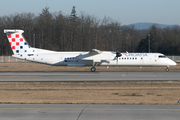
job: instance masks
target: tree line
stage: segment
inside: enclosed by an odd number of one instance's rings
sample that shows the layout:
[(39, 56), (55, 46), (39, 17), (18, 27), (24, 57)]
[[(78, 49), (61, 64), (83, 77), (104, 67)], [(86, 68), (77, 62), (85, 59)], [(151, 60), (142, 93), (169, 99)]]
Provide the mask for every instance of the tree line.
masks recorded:
[(154, 25), (148, 29), (142, 30), (138, 30), (133, 27), (135, 26), (122, 26), (120, 22), (114, 20), (108, 17), (104, 17), (103, 19), (99, 19), (95, 16), (86, 14), (82, 12), (77, 16), (74, 7), (70, 15), (66, 15), (61, 12), (55, 12), (53, 13), (49, 12), (49, 8), (45, 7), (40, 14), (36, 15), (33, 13), (18, 13), (5, 16), (0, 16), (0, 55), (11, 55), (12, 51), (6, 36), (3, 31), (6, 29), (20, 29), (24, 30), (24, 36), (31, 47), (33, 44), (33, 34), (35, 34), (35, 47), (39, 48), (52, 50), (59, 51), (88, 51), (95, 48), (100, 50), (111, 51), (116, 51), (118, 46), (118, 52), (148, 52), (148, 34), (150, 34), (150, 48), (151, 52), (159, 52), (168, 55), (180, 55), (180, 25), (175, 25), (172, 27), (160, 28)]

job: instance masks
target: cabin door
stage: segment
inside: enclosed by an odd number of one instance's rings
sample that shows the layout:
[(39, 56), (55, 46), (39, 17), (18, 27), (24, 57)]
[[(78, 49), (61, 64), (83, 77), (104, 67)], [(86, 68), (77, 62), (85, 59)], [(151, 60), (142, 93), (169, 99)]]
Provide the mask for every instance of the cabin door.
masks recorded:
[(144, 62), (143, 57), (140, 57), (140, 65), (144, 65)]

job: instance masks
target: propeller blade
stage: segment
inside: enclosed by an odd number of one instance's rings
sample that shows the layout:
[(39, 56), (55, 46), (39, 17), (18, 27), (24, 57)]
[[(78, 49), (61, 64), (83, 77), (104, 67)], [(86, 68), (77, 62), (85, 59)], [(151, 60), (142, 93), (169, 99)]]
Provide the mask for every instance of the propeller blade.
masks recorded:
[(116, 52), (118, 52), (119, 48), (119, 46), (117, 46)]
[(118, 63), (118, 57), (116, 57), (117, 61), (117, 65)]

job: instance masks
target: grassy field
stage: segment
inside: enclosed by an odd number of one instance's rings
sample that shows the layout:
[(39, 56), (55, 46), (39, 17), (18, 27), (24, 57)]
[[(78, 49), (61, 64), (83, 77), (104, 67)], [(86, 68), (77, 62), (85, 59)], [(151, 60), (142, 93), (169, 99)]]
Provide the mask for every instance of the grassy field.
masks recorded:
[(177, 103), (180, 99), (180, 81), (173, 81), (159, 82), (155, 81), (151, 82), (147, 82), (0, 82), (0, 103), (9, 104), (7, 103), (32, 104), (70, 104), (160, 104), (167, 105), (165, 104), (175, 105), (179, 103)]

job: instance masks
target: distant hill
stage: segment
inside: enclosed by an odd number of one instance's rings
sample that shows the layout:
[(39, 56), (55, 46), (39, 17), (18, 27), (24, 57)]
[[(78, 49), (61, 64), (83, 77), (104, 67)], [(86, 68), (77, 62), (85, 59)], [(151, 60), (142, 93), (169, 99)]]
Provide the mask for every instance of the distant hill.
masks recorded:
[(171, 27), (174, 25), (168, 25), (155, 23), (133, 23), (135, 24), (130, 24), (126, 26), (130, 26), (134, 25), (135, 29), (141, 30), (144, 29), (148, 29), (154, 24), (158, 27), (163, 28), (167, 27)]

